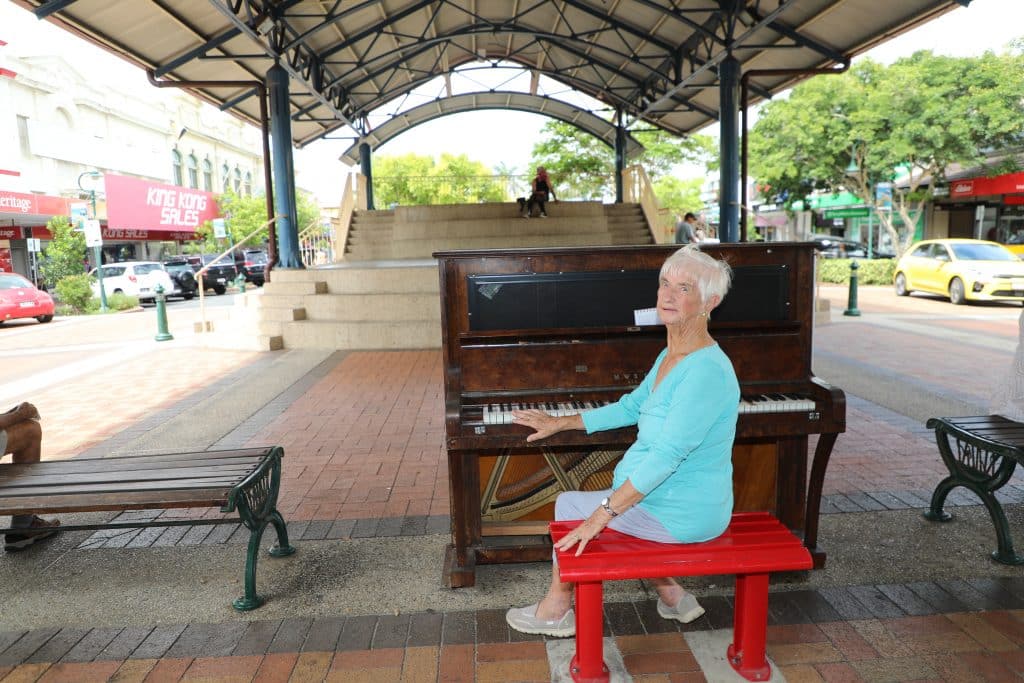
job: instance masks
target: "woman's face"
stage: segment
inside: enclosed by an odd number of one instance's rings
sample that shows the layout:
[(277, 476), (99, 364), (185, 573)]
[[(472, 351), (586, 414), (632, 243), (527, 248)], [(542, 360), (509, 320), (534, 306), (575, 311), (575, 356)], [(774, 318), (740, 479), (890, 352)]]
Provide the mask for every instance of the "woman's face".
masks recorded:
[(692, 274), (682, 270), (678, 270), (666, 273), (661, 276), (658, 293), (657, 308), (659, 316), (664, 324), (669, 325), (682, 323), (701, 315), (705, 308), (696, 278)]

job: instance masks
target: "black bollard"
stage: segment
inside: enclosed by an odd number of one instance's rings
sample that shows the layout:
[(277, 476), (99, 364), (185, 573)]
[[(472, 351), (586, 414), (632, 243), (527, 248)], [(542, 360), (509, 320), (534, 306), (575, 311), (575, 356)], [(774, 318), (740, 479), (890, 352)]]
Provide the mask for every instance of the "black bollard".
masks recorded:
[(842, 314), (846, 316), (860, 316), (860, 312), (857, 307), (858, 299), (858, 276), (857, 272), (859, 268), (857, 260), (851, 260), (850, 265), (850, 278), (848, 300), (848, 307)]
[(156, 295), (155, 302), (158, 327), (158, 332), (155, 338), (156, 341), (160, 341), (173, 340), (173, 336), (169, 333), (166, 312), (164, 288), (159, 283), (154, 290)]

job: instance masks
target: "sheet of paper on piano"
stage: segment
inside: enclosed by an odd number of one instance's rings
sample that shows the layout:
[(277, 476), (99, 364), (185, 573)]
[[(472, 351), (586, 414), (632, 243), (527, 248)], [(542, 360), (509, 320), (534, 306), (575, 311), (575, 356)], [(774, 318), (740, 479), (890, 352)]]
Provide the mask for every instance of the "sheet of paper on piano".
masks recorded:
[(657, 325), (662, 323), (657, 313), (657, 308), (650, 308), (638, 309), (634, 310), (634, 317), (635, 325), (641, 326), (648, 325)]

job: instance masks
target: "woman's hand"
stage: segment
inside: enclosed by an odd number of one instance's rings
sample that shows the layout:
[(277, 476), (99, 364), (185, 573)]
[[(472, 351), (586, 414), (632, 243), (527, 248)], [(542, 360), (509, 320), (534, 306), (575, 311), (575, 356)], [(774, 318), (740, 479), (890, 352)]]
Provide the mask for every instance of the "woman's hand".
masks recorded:
[(517, 423), (533, 429), (535, 433), (528, 435), (526, 441), (531, 442), (549, 437), (559, 432), (572, 429), (583, 429), (582, 418), (578, 415), (562, 417), (556, 417), (544, 411), (535, 409), (526, 410), (516, 410), (512, 412), (513, 420)]
[(559, 540), (554, 547), (560, 551), (566, 551), (578, 544), (575, 555), (579, 556), (584, 550), (588, 543), (600, 533), (610, 520), (607, 514), (599, 508), (586, 520)]

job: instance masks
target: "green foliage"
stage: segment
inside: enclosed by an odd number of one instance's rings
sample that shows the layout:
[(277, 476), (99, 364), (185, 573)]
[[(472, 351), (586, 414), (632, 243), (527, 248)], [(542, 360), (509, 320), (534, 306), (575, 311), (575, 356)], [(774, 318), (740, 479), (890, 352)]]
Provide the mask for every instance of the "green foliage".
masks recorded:
[(120, 311), (133, 309), (139, 307), (139, 302), (137, 297), (127, 295), (123, 293), (114, 293), (106, 297), (109, 310)]
[[(241, 196), (229, 191), (218, 197), (218, 205), (220, 212), (226, 219), (226, 227), (230, 238), (220, 239), (215, 238), (212, 224), (208, 222), (198, 227), (196, 231), (203, 239), (199, 241), (191, 242), (183, 248), (186, 253), (216, 254), (222, 252), (232, 245), (254, 248), (262, 248), (268, 239), (269, 230), (264, 224), (267, 220), (265, 195)], [(319, 226), (320, 211), (313, 196), (298, 191), (296, 197), (298, 217), (297, 228), (301, 232), (311, 226)]]
[[(420, 205), (457, 204), (506, 201), (511, 198), (500, 180), (493, 177), (492, 172), (483, 163), (471, 160), (465, 155), (443, 154), (439, 162), (430, 157), (410, 154), (399, 156), (380, 156), (375, 161), (373, 184), (374, 204), (381, 208), (397, 205)], [(499, 174), (507, 173), (507, 169), (502, 169)]]
[(68, 275), (57, 281), (55, 287), (57, 295), (62, 304), (69, 306), (77, 312), (83, 312), (87, 310), (88, 301), (93, 297), (91, 286), (93, 279), (88, 274), (80, 273), (75, 275)]
[(86, 249), (84, 232), (74, 232), (74, 228), (65, 216), (55, 216), (47, 223), (47, 227), (53, 236), (52, 240), (44, 251), (42, 260), (40, 264), (40, 270), (48, 289), (54, 289), (60, 280), (68, 276), (83, 274)]
[(788, 205), (816, 190), (849, 190), (867, 204), (876, 205), (876, 184), (892, 181), (898, 172), (905, 174), (894, 189), (892, 211), (881, 215), (883, 225), (895, 245), (905, 248), (913, 238), (913, 233), (899, 234), (893, 217), (898, 216), (904, 225), (916, 225), (932, 189), (951, 165), (977, 163), (987, 151), (1021, 145), (1024, 126), (1024, 55), (988, 53), (978, 57), (953, 58), (922, 51), (886, 67), (865, 59), (844, 74), (813, 77), (793, 89), (789, 97), (766, 103), (749, 138), (751, 170), (770, 198), (781, 196)]
[(568, 123), (552, 119), (542, 127), (539, 141), (533, 145), (530, 172), (539, 165), (545, 167), (555, 187), (556, 195), (587, 200), (599, 199), (613, 191), (614, 151), (601, 140)]
[[(858, 285), (890, 285), (893, 281), (896, 260), (892, 259), (876, 259), (870, 260), (858, 259)], [(850, 280), (850, 259), (819, 259), (817, 263), (817, 278), (819, 282), (842, 284), (848, 284)]]
[(652, 182), (669, 175), (675, 165), (692, 164), (702, 165), (707, 172), (717, 170), (719, 165), (717, 144), (710, 136), (698, 135), (681, 137), (659, 129), (652, 130), (634, 131), (633, 136), (644, 146), (644, 150), (635, 162), (643, 165)]
[(653, 182), (654, 191), (660, 206), (681, 217), (687, 212), (697, 213), (699, 208), (703, 205), (700, 196), (703, 180), (699, 178), (684, 180), (671, 176), (667, 176)]
[[(609, 194), (614, 186), (614, 150), (603, 141), (572, 125), (561, 121), (549, 121), (542, 128), (540, 141), (533, 146), (532, 167), (544, 166), (550, 174), (559, 194), (586, 199), (599, 199)], [(669, 176), (674, 166), (686, 163), (703, 164), (707, 170), (718, 166), (713, 139), (706, 136), (696, 135), (683, 138), (658, 129), (650, 130), (637, 130), (632, 134), (644, 147), (642, 154), (634, 161), (644, 167), (653, 183)]]

